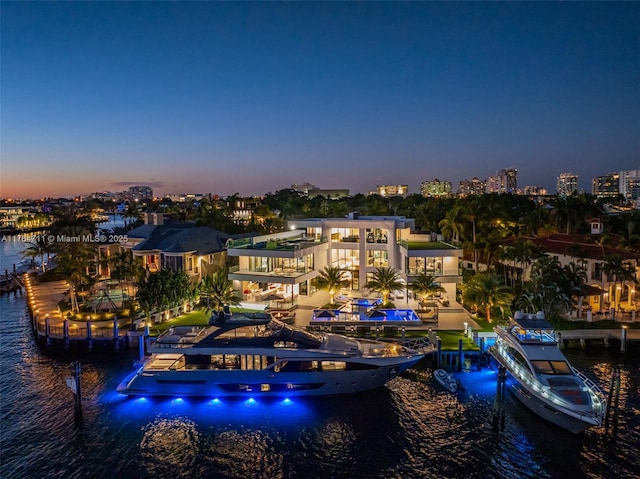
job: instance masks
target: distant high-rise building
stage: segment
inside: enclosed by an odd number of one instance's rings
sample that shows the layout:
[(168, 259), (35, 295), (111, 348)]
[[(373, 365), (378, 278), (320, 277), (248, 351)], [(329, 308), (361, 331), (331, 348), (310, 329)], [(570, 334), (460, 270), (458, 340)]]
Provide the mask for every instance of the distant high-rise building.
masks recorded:
[(558, 196), (566, 197), (570, 196), (578, 190), (578, 176), (572, 173), (561, 173), (557, 178), (557, 192)]
[(452, 191), (452, 186), (451, 182), (446, 180), (442, 181), (437, 178), (431, 181), (428, 180), (421, 183), (421, 194), (425, 197), (436, 197), (449, 196)]
[(291, 184), (290, 188), (303, 194), (307, 197), (309, 195), (309, 191), (317, 189), (318, 188), (314, 185), (307, 182), (304, 182), (300, 184)]
[(592, 194), (598, 198), (617, 197), (620, 193), (620, 173), (616, 172), (617, 173), (611, 173), (607, 175), (592, 178)]
[(460, 181), (458, 189), (458, 196), (478, 195), (483, 195), (486, 191), (486, 181), (481, 180), (475, 177), (471, 180), (464, 180)]
[(526, 186), (522, 189), (522, 193), (523, 195), (532, 196), (546, 196), (548, 193), (546, 189), (540, 186)]
[(331, 199), (334, 200), (349, 197), (349, 189), (327, 189), (315, 188), (309, 190), (307, 195), (310, 199), (318, 196), (322, 196), (327, 199)]
[(141, 186), (133, 186), (129, 187), (126, 193), (126, 197), (130, 200), (137, 201), (149, 199), (153, 199), (153, 190), (150, 186), (145, 186), (139, 185)]
[(620, 180), (620, 184), (619, 188), (620, 194), (629, 200), (638, 199), (638, 182), (640, 179), (640, 170), (628, 170), (624, 171), (620, 171), (619, 174)]
[(487, 186), (487, 193), (516, 193), (517, 189), (517, 168), (508, 168), (497, 171), (495, 176), (488, 177)]
[(383, 197), (398, 196), (406, 196), (408, 193), (408, 185), (377, 185), (375, 193)]

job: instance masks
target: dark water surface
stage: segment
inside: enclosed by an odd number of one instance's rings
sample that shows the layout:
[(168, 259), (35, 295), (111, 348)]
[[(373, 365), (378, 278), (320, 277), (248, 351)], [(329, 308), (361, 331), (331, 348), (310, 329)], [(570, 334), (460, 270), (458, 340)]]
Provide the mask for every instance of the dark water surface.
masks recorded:
[[(613, 350), (568, 351), (570, 361), (607, 389), (613, 364), (622, 366), (621, 411), (617, 433), (596, 427), (576, 437), (540, 420), (512, 397), (507, 397), (505, 429), (495, 430), (490, 423), (495, 389), (495, 372), (491, 370), (458, 375), (466, 390), (454, 396), (431, 386), (429, 370), (397, 379), (375, 392), (343, 398), (257, 401), (233, 400), (148, 400), (124, 398), (115, 393), (116, 384), (131, 370), (135, 352), (54, 353), (36, 345), (30, 329), (23, 297), (18, 295), (0, 296), (0, 405), (1, 409), (0, 478), (443, 478), (636, 478), (640, 476), (640, 398), (640, 365), (637, 358), (619, 357)], [(65, 385), (65, 378), (71, 374), (70, 363), (82, 358), (83, 370), (83, 422), (74, 421), (72, 395)], [(0, 269), (10, 268), (20, 247), (7, 241), (0, 245)]]

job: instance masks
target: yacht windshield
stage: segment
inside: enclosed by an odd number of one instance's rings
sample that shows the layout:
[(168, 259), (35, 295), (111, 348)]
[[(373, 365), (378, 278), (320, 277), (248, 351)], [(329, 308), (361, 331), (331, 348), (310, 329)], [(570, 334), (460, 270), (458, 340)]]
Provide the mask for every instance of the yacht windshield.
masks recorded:
[(519, 342), (524, 343), (551, 343), (551, 344), (556, 342), (555, 335), (553, 330), (543, 329), (527, 329), (515, 327), (513, 330), (514, 335), (518, 338)]
[(538, 374), (557, 375), (569, 375), (573, 374), (569, 364), (565, 361), (533, 360), (535, 361), (530, 361)]
[(291, 328), (284, 324), (276, 321), (272, 321), (266, 325), (270, 333), (269, 335), (285, 341), (293, 341), (307, 348), (319, 348), (323, 340), (322, 336), (307, 331)]

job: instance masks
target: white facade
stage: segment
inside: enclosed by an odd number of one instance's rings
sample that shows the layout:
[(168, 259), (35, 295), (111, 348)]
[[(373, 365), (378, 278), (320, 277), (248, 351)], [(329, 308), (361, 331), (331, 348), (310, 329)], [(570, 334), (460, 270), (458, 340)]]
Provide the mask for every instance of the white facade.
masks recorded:
[(241, 289), (246, 301), (255, 302), (263, 301), (270, 291), (293, 300), (297, 294), (309, 295), (314, 293), (310, 282), (326, 266), (338, 267), (345, 272), (344, 276), (349, 282), (349, 290), (363, 291), (370, 275), (379, 267), (394, 268), (405, 283), (410, 284), (413, 277), (423, 272), (435, 276), (440, 283), (455, 283), (460, 281), (458, 262), (463, 250), (441, 242), (436, 235), (414, 234), (415, 220), (397, 216), (381, 217), (366, 217), (352, 214), (345, 218), (314, 218), (289, 221), (287, 232), (233, 241), (229, 242), (228, 255), (239, 257), (238, 270), (230, 272), (229, 278), (238, 282), (236, 289)]

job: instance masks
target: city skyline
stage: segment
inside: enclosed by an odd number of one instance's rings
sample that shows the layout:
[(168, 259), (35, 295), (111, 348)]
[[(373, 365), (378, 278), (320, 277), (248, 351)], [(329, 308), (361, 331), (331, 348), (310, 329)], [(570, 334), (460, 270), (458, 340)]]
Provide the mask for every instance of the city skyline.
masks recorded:
[(2, 155), (0, 197), (73, 196), (96, 191), (125, 189), (133, 184), (151, 185), (159, 195), (191, 192), (260, 195), (307, 181), (321, 188), (348, 188), (351, 194), (373, 191), (376, 185), (408, 184), (410, 193), (418, 193), (422, 180), (451, 180), (455, 191), (460, 180), (485, 179), (504, 168), (518, 168), (518, 186), (541, 186), (554, 193), (558, 174), (572, 172), (579, 176), (579, 188), (589, 192), (592, 177), (639, 167), (640, 135), (640, 5), (633, 3), (231, 3), (4, 3), (2, 19)]

